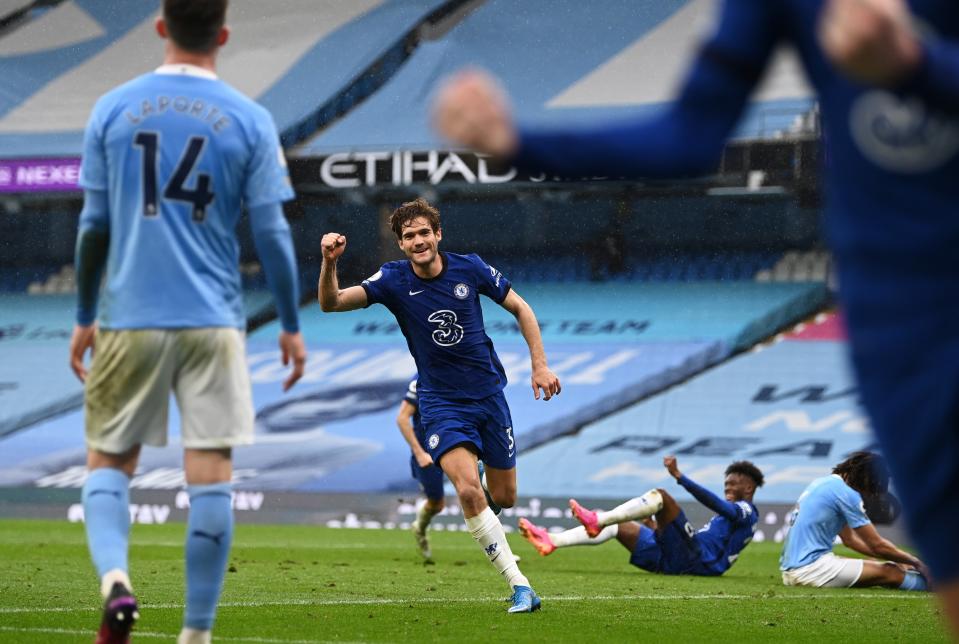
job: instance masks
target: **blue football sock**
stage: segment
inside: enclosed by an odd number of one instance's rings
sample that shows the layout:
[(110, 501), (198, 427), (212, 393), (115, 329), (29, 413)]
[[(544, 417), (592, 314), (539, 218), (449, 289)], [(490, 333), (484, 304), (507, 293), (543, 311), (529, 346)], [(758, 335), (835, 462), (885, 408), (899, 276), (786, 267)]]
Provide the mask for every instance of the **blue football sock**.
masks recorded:
[(905, 573), (903, 581), (899, 587), (900, 590), (913, 591), (928, 591), (928, 585), (926, 580), (923, 575), (916, 571), (910, 570)]
[(129, 477), (122, 471), (111, 468), (98, 468), (89, 473), (82, 490), (82, 499), (88, 547), (100, 578), (115, 568), (128, 572), (128, 547), (130, 526), (129, 503)]
[(186, 627), (201, 630), (211, 630), (214, 620), (218, 601), (222, 589), (226, 566), (233, 535), (233, 516), (231, 504), (231, 483), (188, 486), (190, 506), (186, 544), (186, 607), (184, 621)]

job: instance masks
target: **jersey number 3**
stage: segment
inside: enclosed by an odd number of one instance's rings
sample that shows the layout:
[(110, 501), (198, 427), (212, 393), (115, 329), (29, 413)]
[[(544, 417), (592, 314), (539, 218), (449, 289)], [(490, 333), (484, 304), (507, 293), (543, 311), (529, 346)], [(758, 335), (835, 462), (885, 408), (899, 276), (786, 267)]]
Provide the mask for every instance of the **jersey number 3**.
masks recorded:
[[(206, 208), (214, 199), (210, 174), (198, 173), (194, 188), (187, 188), (186, 183), (191, 174), (207, 143), (206, 137), (191, 136), (176, 166), (172, 176), (163, 190), (162, 198), (189, 203), (192, 207), (192, 219), (197, 222), (203, 222), (206, 217)], [(143, 212), (145, 217), (154, 217), (158, 215), (158, 174), (159, 136), (157, 132), (137, 131), (132, 144), (142, 150), (142, 178)]]

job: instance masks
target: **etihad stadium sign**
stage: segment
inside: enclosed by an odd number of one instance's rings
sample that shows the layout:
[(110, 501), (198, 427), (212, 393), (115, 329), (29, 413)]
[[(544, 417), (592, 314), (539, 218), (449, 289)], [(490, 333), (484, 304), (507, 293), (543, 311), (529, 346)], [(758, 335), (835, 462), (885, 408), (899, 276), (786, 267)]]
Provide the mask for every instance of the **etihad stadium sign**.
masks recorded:
[[(353, 189), (363, 187), (397, 187), (418, 184), (437, 185), (451, 183), (490, 185), (518, 182), (543, 182), (557, 180), (544, 174), (528, 174), (485, 156), (471, 153), (432, 150), (419, 152), (405, 151), (341, 152), (318, 158), (299, 159), (291, 164), (291, 175), (295, 186), (318, 185), (334, 189)], [(606, 177), (587, 177), (594, 180)]]

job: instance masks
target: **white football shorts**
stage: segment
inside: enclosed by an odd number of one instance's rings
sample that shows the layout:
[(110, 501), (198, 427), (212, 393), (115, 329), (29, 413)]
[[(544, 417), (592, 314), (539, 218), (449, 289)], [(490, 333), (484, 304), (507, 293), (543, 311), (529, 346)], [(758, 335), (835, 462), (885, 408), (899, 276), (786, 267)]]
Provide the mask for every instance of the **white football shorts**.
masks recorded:
[(863, 571), (864, 560), (837, 556), (833, 553), (826, 553), (812, 563), (802, 567), (790, 570), (782, 571), (783, 583), (788, 586), (807, 586), (829, 588), (839, 588), (852, 587), (859, 579)]
[(181, 437), (184, 448), (217, 449), (252, 443), (254, 415), (245, 347), (245, 334), (237, 328), (215, 328), (98, 330), (91, 369), (85, 385), (85, 422), (87, 447), (111, 454), (123, 453), (138, 444), (166, 446), (170, 393), (175, 396), (181, 419)]

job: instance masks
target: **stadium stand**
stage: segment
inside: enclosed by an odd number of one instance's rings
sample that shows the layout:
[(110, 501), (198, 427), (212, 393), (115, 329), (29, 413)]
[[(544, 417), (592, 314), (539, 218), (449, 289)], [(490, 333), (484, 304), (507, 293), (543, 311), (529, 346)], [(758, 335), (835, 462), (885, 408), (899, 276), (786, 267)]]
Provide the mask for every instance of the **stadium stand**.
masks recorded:
[[(741, 252), (718, 252), (714, 253), (678, 252), (630, 259), (617, 268), (611, 267), (608, 261), (583, 261), (582, 257), (564, 256), (544, 257), (527, 259), (505, 256), (501, 258), (491, 255), (488, 260), (517, 282), (564, 282), (587, 281), (646, 282), (678, 281), (685, 282), (753, 280), (762, 281), (791, 281), (787, 279), (772, 280), (766, 278), (781, 256), (777, 253), (757, 251)], [(819, 278), (799, 281), (824, 281)]]
[(830, 279), (832, 267), (830, 254), (825, 251), (810, 251), (806, 252), (790, 251), (780, 257), (773, 266), (759, 270), (755, 275), (755, 279), (760, 282), (777, 281), (816, 281), (823, 282)]
[[(694, 377), (828, 303), (828, 257), (806, 250), (815, 246), (789, 195), (741, 199), (670, 192), (588, 193), (570, 185), (563, 195), (518, 199), (507, 184), (499, 195), (441, 197), (450, 252), (478, 252), (509, 275), (542, 321), (552, 366), (564, 380), (565, 393), (550, 404), (534, 403), (528, 391), (528, 355), (512, 319), (497, 307), (487, 307), (487, 325), (510, 377), (508, 389), (519, 445), (533, 457), (591, 433), (607, 416), (673, 396), (668, 388)], [(467, 63), (480, 63), (507, 80), (521, 116), (550, 120), (634, 114), (659, 109), (669, 97), (711, 4), (708, 0), (612, 0), (602, 3), (550, 0), (465, 2), (461, 0), (288, 0), (280, 4), (233, 0), (230, 23), (243, 48), (223, 49), (220, 74), (272, 111), (287, 146), (315, 137), (294, 150), (300, 157), (358, 150), (426, 150), (443, 147), (427, 128), (426, 99), (440, 76)], [(237, 451), (236, 470), (248, 489), (379, 493), (411, 490), (405, 447), (392, 420), (414, 366), (394, 320), (381, 306), (346, 316), (321, 316), (315, 304), (302, 312), (311, 353), (307, 374), (291, 395), (281, 396), (274, 323), (249, 334), (248, 347), (258, 418), (258, 449)], [(73, 311), (72, 249), (78, 203), (75, 197), (4, 197), (0, 214), (0, 474), (0, 485), (75, 485), (83, 469), (81, 389), (65, 365)], [(158, 64), (152, 29), (157, 0), (125, 0), (122, 12), (96, 0), (67, 0), (24, 20), (0, 38), (0, 157), (76, 157), (89, 108), (99, 93)], [(334, 228), (350, 236), (351, 258), (381, 257), (395, 248), (376, 222), (395, 203), (430, 186), (413, 184), (398, 193), (355, 190), (303, 195), (290, 214), (306, 293), (316, 284), (318, 234)], [(787, 52), (772, 68), (737, 136), (766, 137), (809, 124), (810, 95)], [(171, 446), (144, 454), (146, 486), (177, 488), (180, 460), (175, 410)], [(269, 298), (260, 272), (250, 263), (244, 279), (248, 314), (262, 322)], [(341, 282), (356, 283), (363, 261), (343, 261)], [(246, 223), (239, 226), (244, 264), (254, 261)], [(423, 25), (436, 24), (461, 9), (431, 37)], [(608, 242), (619, 247), (605, 253), (593, 250)]]
[[(698, 38), (700, 24), (711, 15), (709, 0), (643, 0), (611, 0), (601, 3), (585, 3), (574, 0), (532, 0), (519, 4), (506, 0), (490, 0), (475, 10), (439, 40), (422, 44), (382, 89), (344, 118), (303, 145), (297, 154), (307, 156), (346, 151), (398, 149), (425, 150), (444, 147), (428, 127), (427, 100), (440, 78), (468, 64), (486, 67), (502, 79), (510, 91), (519, 117), (543, 121), (632, 115), (655, 110), (668, 100)], [(738, 128), (739, 137), (769, 136), (796, 123), (812, 106), (810, 93), (794, 59), (785, 55), (755, 97), (759, 102)]]
[[(668, 386), (688, 378), (823, 305), (828, 297), (822, 284), (692, 283), (671, 284), (581, 283), (516, 285), (537, 311), (550, 352), (551, 366), (564, 379), (564, 395), (547, 404), (533, 402), (528, 386), (529, 358), (512, 318), (498, 307), (487, 306), (486, 323), (512, 383), (507, 389), (519, 443), (524, 450), (545, 443)], [(248, 348), (258, 419), (258, 450), (237, 450), (235, 467), (250, 474), (245, 485), (259, 489), (384, 492), (410, 489), (405, 446), (392, 420), (414, 367), (396, 323), (382, 306), (340, 316), (322, 315), (316, 306), (303, 309), (302, 328), (311, 352), (305, 377), (290, 396), (282, 396), (279, 383), (285, 375), (275, 349), (276, 324), (270, 324), (249, 335)], [(80, 412), (73, 412), (8, 437), (0, 454), (0, 485), (21, 484), (82, 464)], [(145, 471), (179, 467), (180, 452), (174, 438), (169, 447), (143, 454)], [(51, 368), (60, 368), (66, 350), (62, 345)], [(17, 459), (14, 454), (31, 454), (30, 460)], [(171, 417), (174, 437), (178, 420)]]
[[(32, 295), (0, 293), (0, 437), (17, 431), (41, 420), (75, 410), (82, 402), (82, 387), (68, 367), (68, 350), (75, 312), (76, 296), (64, 294), (74, 290), (72, 267), (64, 267), (52, 274), (39, 268), (31, 273), (35, 276), (44, 275), (44, 281), (33, 281)], [(267, 289), (244, 289), (244, 304), (249, 319), (273, 304), (272, 297)], [(21, 285), (31, 271), (17, 272)], [(73, 429), (78, 432), (82, 426), (80, 422)]]
[(32, 0), (0, 0), (0, 23), (22, 12), (33, 4)]
[(764, 503), (793, 503), (811, 479), (829, 473), (831, 465), (851, 451), (869, 446), (872, 442), (865, 413), (859, 405), (854, 381), (846, 363), (846, 347), (840, 323), (834, 314), (818, 316), (815, 323), (801, 326), (778, 342), (742, 354), (662, 394), (646, 400), (583, 428), (578, 434), (556, 440), (519, 458), (526, 493), (559, 496), (569, 494), (606, 498), (628, 498), (656, 486), (669, 485), (670, 492), (688, 500), (689, 495), (671, 484), (661, 464), (663, 455), (677, 454), (683, 472), (709, 487), (721, 486), (723, 471), (730, 461), (748, 457), (766, 473), (766, 486), (756, 495)]
[[(314, 129), (376, 88), (379, 76), (393, 71), (405, 58), (408, 39), (426, 18), (454, 3), (449, 0), (359, 0), (347, 3), (330, 0), (291, 0), (278, 4), (241, 0), (232, 3), (230, 23), (235, 37), (243, 41), (243, 47), (225, 47), (219, 61), (220, 76), (270, 109), (288, 144)], [(73, 0), (60, 5), (0, 39), (0, 148), (5, 157), (44, 156), (74, 156), (79, 154), (83, 127), (97, 96), (120, 83), (155, 67), (159, 62), (156, 48), (142, 46), (156, 38), (152, 28), (157, 3), (153, 0), (125, 0), (122, 12), (95, 0)]]
[(52, 296), (0, 295), (0, 437), (27, 425), (77, 407), (82, 401), (82, 386), (67, 367), (68, 349), (73, 323), (75, 299), (67, 296)]

